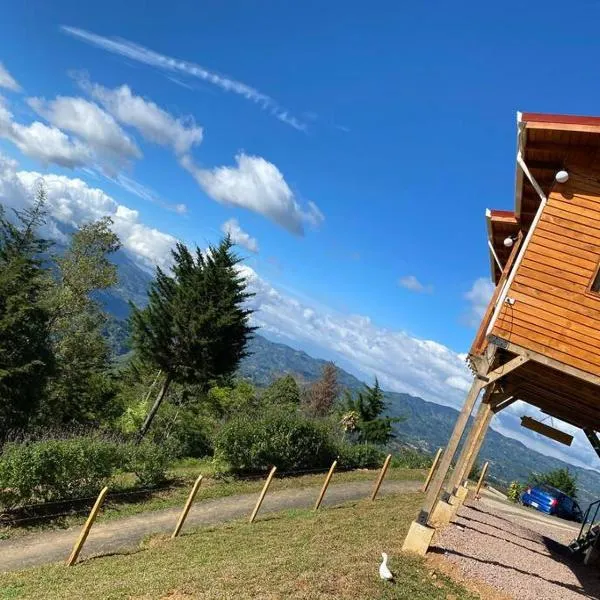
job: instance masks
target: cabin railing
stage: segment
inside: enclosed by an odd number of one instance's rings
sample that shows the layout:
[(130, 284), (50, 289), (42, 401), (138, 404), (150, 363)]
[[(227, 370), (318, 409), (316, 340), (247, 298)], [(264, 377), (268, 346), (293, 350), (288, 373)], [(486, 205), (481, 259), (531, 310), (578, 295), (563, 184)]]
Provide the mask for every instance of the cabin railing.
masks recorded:
[(520, 248), (523, 238), (522, 233), (520, 230), (508, 259), (504, 267), (500, 278), (485, 312), (473, 343), (469, 353), (471, 355), (479, 355), (484, 351), (487, 344), (486, 335), (487, 330), (502, 291), (506, 283), (511, 270)]

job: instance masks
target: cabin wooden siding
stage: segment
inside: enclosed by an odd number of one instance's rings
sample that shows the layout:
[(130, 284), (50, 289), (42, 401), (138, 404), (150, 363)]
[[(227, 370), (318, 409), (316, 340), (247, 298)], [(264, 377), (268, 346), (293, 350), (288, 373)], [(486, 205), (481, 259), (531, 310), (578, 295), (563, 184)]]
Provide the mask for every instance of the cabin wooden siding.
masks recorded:
[(569, 168), (570, 176), (568, 183), (554, 187), (520, 263), (507, 295), (515, 300), (514, 305), (504, 304), (491, 333), (519, 345), (596, 375), (600, 375), (600, 295), (589, 291), (600, 262), (600, 176), (597, 170)]

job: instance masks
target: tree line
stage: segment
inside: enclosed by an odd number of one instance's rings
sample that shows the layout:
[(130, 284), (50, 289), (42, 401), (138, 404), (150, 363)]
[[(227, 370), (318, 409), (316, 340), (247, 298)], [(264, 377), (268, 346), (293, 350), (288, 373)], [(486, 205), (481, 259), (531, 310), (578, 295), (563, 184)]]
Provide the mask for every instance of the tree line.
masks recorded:
[(306, 384), (285, 373), (264, 390), (236, 377), (237, 367), (248, 351), (248, 342), (254, 332), (248, 300), (252, 297), (239, 267), (240, 259), (229, 236), (203, 250), (178, 243), (172, 251), (170, 269), (156, 268), (145, 307), (132, 306), (127, 327), (131, 352), (117, 360), (112, 353), (107, 332), (111, 323), (97, 297), (118, 283), (118, 269), (111, 260), (121, 245), (108, 217), (86, 224), (72, 234), (67, 248), (59, 252), (40, 233), (46, 224), (45, 193), (41, 188), (31, 208), (9, 213), (0, 205), (0, 443), (96, 433), (118, 435), (123, 441), (157, 443), (177, 456), (201, 456), (218, 454), (240, 469), (264, 468), (267, 461), (286, 461), (291, 466), (308, 466), (343, 454), (348, 463), (379, 461), (382, 446), (392, 439), (394, 419), (385, 416), (385, 398), (378, 381), (353, 394), (339, 389), (336, 366), (328, 362), (317, 382)]

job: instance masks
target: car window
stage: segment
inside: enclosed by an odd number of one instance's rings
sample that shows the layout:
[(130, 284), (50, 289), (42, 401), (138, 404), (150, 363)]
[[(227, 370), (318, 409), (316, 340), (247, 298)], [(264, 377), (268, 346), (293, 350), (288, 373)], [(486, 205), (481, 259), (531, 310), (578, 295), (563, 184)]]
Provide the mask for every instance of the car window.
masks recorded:
[(568, 497), (564, 496), (562, 499), (562, 505), (565, 510), (569, 512), (572, 512), (574, 508), (574, 503), (572, 499)]

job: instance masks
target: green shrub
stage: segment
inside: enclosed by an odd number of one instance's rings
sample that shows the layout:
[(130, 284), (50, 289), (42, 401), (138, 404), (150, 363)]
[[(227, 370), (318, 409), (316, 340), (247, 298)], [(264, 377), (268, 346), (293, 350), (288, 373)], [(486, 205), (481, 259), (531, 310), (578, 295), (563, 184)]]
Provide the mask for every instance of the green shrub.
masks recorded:
[(122, 462), (122, 451), (116, 443), (98, 438), (80, 437), (66, 440), (48, 440), (20, 443), (9, 443), (4, 446), (0, 460), (0, 505), (7, 507), (94, 495), (106, 484)]
[(518, 503), (521, 495), (525, 489), (525, 485), (517, 481), (512, 481), (509, 486), (507, 493), (507, 498), (513, 502)]
[(403, 448), (395, 454), (392, 459), (391, 466), (395, 468), (424, 469), (430, 468), (433, 460), (430, 455), (411, 448)]
[(169, 444), (159, 445), (147, 440), (143, 440), (140, 444), (130, 443), (124, 446), (125, 452), (124, 470), (134, 473), (137, 477), (139, 482), (142, 487), (153, 487), (165, 481), (168, 468), (173, 459), (172, 449)]
[(339, 445), (337, 449), (338, 453), (338, 463), (340, 467), (352, 469), (357, 468), (380, 467), (385, 459), (385, 453), (378, 447), (368, 443), (352, 444), (346, 442)]
[(256, 416), (252, 418), (245, 415), (235, 417), (226, 423), (216, 435), (215, 444), (215, 455), (230, 464), (235, 471), (264, 471), (274, 464), (281, 471), (299, 470), (329, 466), (335, 457), (336, 451), (327, 427), (296, 412), (288, 412), (282, 410)]

